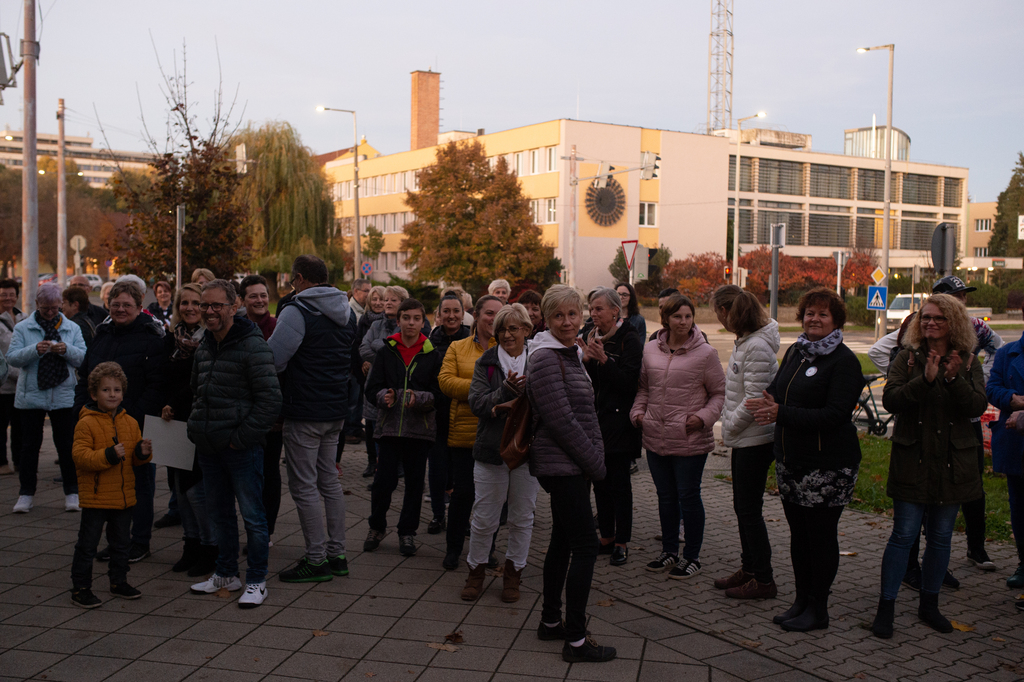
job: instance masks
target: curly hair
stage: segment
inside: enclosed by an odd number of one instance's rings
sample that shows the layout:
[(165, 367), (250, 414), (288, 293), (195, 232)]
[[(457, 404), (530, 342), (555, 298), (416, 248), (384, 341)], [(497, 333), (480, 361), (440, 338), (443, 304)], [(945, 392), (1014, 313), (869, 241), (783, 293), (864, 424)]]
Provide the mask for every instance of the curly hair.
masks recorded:
[(88, 390), (91, 397), (95, 398), (99, 391), (101, 382), (105, 378), (112, 378), (120, 382), (123, 394), (127, 392), (128, 382), (126, 375), (122, 368), (118, 363), (109, 361), (98, 364), (88, 376)]
[(832, 289), (825, 287), (815, 287), (803, 294), (799, 300), (796, 321), (802, 324), (806, 309), (811, 306), (827, 306), (836, 329), (843, 329), (847, 316), (846, 306), (839, 294)]
[[(957, 298), (948, 294), (933, 294), (923, 305), (921, 309), (923, 314), (924, 306), (935, 305), (946, 319), (948, 324), (948, 340), (952, 350), (972, 353), (977, 345), (977, 337), (972, 322), (964, 304)], [(922, 327), (922, 315), (919, 312), (911, 322), (904, 336), (903, 346), (907, 348), (918, 349), (925, 340)]]

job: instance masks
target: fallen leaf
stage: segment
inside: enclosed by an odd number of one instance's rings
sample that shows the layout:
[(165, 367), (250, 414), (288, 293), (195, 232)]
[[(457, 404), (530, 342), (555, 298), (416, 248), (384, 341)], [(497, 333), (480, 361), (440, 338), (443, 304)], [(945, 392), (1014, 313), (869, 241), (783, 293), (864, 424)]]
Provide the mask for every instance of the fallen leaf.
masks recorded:
[(453, 652), (458, 651), (458, 647), (454, 646), (455, 645), (445, 643), (445, 644), (430, 642), (432, 643), (427, 643), (427, 647), (443, 651)]
[(1016, 599), (1019, 600), (1024, 599), (1024, 594), (1020, 594), (1016, 596)]
[(369, 672), (368, 672), (364, 674), (366, 677), (371, 678), (377, 675), (375, 674), (377, 673)]
[(745, 646), (752, 648), (756, 648), (761, 646), (762, 642), (758, 641), (746, 640), (742, 640), (740, 643)]
[(464, 642), (463, 635), (461, 630), (457, 630), (450, 633), (445, 636), (445, 640), (456, 644)]
[(843, 532), (839, 532), (838, 535), (841, 536), (845, 536), (845, 533)]
[(260, 659), (258, 657), (254, 657), (253, 661), (258, 662)]
[(607, 607), (611, 607), (614, 603), (614, 599), (610, 598), (609, 599), (603, 600), (596, 602), (596, 606)]
[(488, 569), (485, 574), (492, 576), (499, 577), (503, 576), (504, 566), (500, 566), (494, 569)]
[(1007, 641), (1003, 638), (999, 637), (994, 637), (993, 636), (992, 641), (999, 642), (1003, 642)]
[(950, 621), (953, 628), (956, 630), (963, 632), (970, 632), (975, 630), (975, 627), (955, 621)]
[(630, 546), (630, 550), (637, 552), (646, 550), (644, 546)]
[(323, 637), (328, 635), (329, 633), (326, 631), (317, 629), (312, 631), (312, 633), (314, 637)]
[(216, 597), (224, 599), (228, 599), (231, 598), (231, 594), (227, 589), (222, 587), (215, 594)]
[(343, 491), (343, 495), (351, 495), (353, 491), (346, 489), (344, 490)]
[(847, 551), (842, 551), (838, 553), (841, 555), (839, 556), (857, 556), (857, 552)]
[(866, 675), (863, 673), (858, 673), (854, 675), (854, 678), (859, 679), (866, 679)]

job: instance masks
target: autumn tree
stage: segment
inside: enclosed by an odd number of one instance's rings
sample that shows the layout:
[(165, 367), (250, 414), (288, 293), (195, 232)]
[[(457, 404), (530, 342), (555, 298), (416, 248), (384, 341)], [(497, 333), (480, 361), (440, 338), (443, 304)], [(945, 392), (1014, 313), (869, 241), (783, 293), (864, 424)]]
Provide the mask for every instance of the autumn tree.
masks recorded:
[[(779, 253), (779, 286), (780, 294), (808, 289), (817, 286), (836, 287), (837, 263), (831, 258), (802, 258), (789, 256), (783, 252)], [(746, 289), (763, 298), (768, 296), (771, 273), (771, 249), (763, 246), (753, 251), (740, 256), (740, 266), (748, 270), (746, 284)], [(845, 289), (867, 285), (870, 281), (870, 274), (875, 266), (875, 256), (871, 250), (860, 249), (851, 251), (851, 256), (844, 268), (842, 282)]]
[(370, 260), (375, 260), (385, 246), (385, 241), (383, 233), (373, 225), (369, 225), (365, 232), (361, 253), (364, 258)]
[(989, 253), (993, 256), (1019, 256), (1024, 255), (1024, 243), (1017, 239), (1018, 216), (1024, 214), (1024, 153), (1018, 153), (1018, 158), (1009, 182), (1005, 190), (999, 194), (998, 198), (996, 215), (989, 243)]
[(663, 284), (675, 288), (688, 297), (698, 306), (708, 303), (714, 290), (726, 283), (724, 269), (727, 262), (723, 256), (712, 251), (700, 254), (693, 254), (683, 259), (673, 260), (666, 265), (663, 275)]
[(450, 143), (437, 149), (435, 164), (421, 171), (419, 191), (406, 193), (406, 201), (416, 218), (405, 227), (404, 247), (411, 252), (408, 262), (414, 269), (413, 276), (418, 281), (440, 281), (458, 283), (471, 292), (481, 291), (494, 278), (504, 278), (514, 282), (523, 280), (542, 281), (551, 258), (551, 249), (541, 243), (541, 231), (533, 222), (529, 201), (523, 194), (516, 175), (511, 171), (503, 157), (499, 157), (492, 170), (479, 140), (468, 143)]

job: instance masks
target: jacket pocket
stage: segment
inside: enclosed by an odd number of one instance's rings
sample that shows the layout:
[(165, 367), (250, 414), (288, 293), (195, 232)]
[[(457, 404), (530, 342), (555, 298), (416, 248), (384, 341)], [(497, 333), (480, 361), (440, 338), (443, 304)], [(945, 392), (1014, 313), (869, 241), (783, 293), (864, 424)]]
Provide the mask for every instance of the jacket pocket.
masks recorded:
[(950, 465), (953, 484), (972, 483), (980, 477), (977, 465), (977, 451), (978, 445), (977, 440), (973, 435), (956, 437), (950, 439)]
[(898, 443), (894, 440), (890, 457), (890, 471), (889, 476), (892, 483), (914, 486), (921, 484), (923, 480), (925, 466), (921, 459), (921, 454), (917, 439), (913, 439), (906, 443)]

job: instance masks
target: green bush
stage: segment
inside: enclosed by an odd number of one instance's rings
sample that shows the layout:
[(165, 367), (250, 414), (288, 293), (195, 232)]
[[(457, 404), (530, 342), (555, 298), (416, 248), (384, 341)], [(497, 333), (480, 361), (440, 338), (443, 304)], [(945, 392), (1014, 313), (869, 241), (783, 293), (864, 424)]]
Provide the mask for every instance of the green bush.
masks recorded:
[(846, 298), (847, 320), (855, 325), (867, 326), (871, 326), (875, 325), (876, 311), (867, 310), (866, 305), (867, 301), (866, 297), (857, 297), (849, 296)]
[(980, 281), (975, 281), (968, 284), (977, 288), (978, 291), (967, 293), (967, 307), (986, 307), (990, 308), (994, 314), (1006, 313), (1007, 303), (1007, 295), (1006, 291), (995, 286), (984, 283)]

